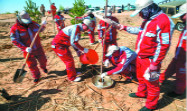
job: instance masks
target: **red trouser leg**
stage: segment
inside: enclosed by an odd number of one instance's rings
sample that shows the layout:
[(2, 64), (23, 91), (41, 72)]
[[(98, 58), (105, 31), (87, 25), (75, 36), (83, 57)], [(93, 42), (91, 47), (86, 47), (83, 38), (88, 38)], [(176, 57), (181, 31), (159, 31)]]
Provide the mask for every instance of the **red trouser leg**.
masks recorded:
[(167, 79), (173, 75), (175, 72), (176, 74), (176, 60), (174, 57), (173, 59), (170, 63), (167, 68), (164, 72), (160, 74), (159, 81), (160, 83), (164, 83), (162, 82)]
[(135, 71), (135, 66), (130, 64), (129, 64), (126, 69), (122, 72), (121, 71), (122, 76), (124, 76), (128, 79), (132, 79), (132, 73), (136, 72)]
[(95, 38), (94, 33), (95, 28), (94, 27), (93, 31), (89, 29), (88, 32), (88, 34), (90, 39), (90, 43), (94, 43), (95, 42)]
[[(35, 79), (39, 79), (40, 77), (40, 72), (37, 66), (37, 62), (35, 56), (32, 54), (31, 53), (26, 62), (31, 72), (33, 78)], [(24, 57), (26, 57), (27, 53), (24, 53)]]
[(175, 92), (178, 94), (183, 94), (185, 92), (186, 86), (186, 66), (185, 68), (186, 61), (182, 60), (177, 60), (176, 69), (176, 88)]
[(40, 68), (44, 70), (45, 68), (46, 70), (47, 60), (45, 54), (42, 48), (41, 49), (36, 52), (38, 53), (35, 53), (36, 57), (36, 58), (38, 61), (40, 65)]
[(146, 104), (145, 106), (149, 109), (156, 109), (159, 97), (160, 91), (159, 84), (158, 80), (152, 82), (145, 80), (143, 76), (144, 74), (144, 73), (150, 65), (150, 61), (151, 61), (149, 58), (141, 59), (138, 57), (137, 56), (136, 68), (137, 72), (137, 76), (139, 83), (138, 90), (139, 91), (135, 94), (140, 97), (145, 97), (147, 96)]
[(68, 47), (62, 47), (64, 46), (60, 47), (56, 47), (55, 50), (53, 47), (53, 49), (58, 56), (64, 63), (66, 66), (67, 76), (70, 81), (73, 81), (76, 77), (76, 72), (74, 62), (73, 57)]

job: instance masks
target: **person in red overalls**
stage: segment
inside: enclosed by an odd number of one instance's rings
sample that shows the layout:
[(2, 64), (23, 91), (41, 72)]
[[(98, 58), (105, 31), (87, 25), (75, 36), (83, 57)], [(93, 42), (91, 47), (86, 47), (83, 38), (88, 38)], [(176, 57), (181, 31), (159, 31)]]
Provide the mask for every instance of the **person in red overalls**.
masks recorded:
[(54, 19), (57, 26), (57, 28), (58, 32), (65, 27), (65, 22), (64, 24), (65, 19), (63, 15), (61, 15), (61, 11), (59, 9), (57, 12), (57, 15), (55, 15)]
[(179, 10), (178, 14), (172, 16), (172, 18), (175, 18), (180, 17), (180, 19), (184, 22), (185, 26), (183, 31), (181, 32), (178, 43), (176, 49), (175, 56), (171, 62), (168, 67), (161, 75), (164, 76), (165, 74), (165, 79), (169, 78), (171, 76), (176, 73), (176, 86), (174, 90), (174, 91), (168, 93), (167, 95), (171, 97), (176, 97), (181, 95), (185, 92), (186, 86), (186, 41), (187, 37), (186, 22), (186, 17), (187, 3), (184, 3), (179, 9)]
[(95, 43), (95, 39), (94, 32), (96, 24), (96, 19), (94, 15), (92, 14), (92, 10), (91, 12), (90, 10), (86, 12), (86, 16), (82, 17), (75, 17), (76, 20), (80, 20), (89, 19), (93, 22), (92, 23), (91, 29), (88, 30), (88, 34), (90, 38), (90, 45), (93, 45)]
[(140, 111), (151, 111), (155, 109), (156, 109), (159, 97), (160, 92), (159, 79), (161, 63), (165, 56), (169, 48), (172, 35), (174, 28), (174, 24), (170, 18), (165, 14), (164, 14), (159, 6), (152, 1), (154, 0), (136, 0), (135, 5), (136, 3), (136, 9), (131, 16), (136, 16), (139, 12), (139, 16), (144, 19), (143, 24), (139, 27), (132, 27), (120, 25), (120, 30), (124, 30), (128, 32), (128, 33), (137, 34), (138, 36), (136, 44), (136, 51), (137, 55), (136, 62), (136, 73), (138, 81), (139, 81), (138, 90), (136, 93), (130, 93), (129, 95), (130, 97), (134, 97), (147, 98), (146, 100), (146, 104), (142, 109), (141, 107)]
[[(46, 73), (48, 72), (46, 68), (47, 59), (46, 58), (45, 54), (41, 45), (40, 39), (39, 35), (38, 35), (34, 44), (32, 48), (29, 47), (32, 41), (40, 26), (39, 24), (34, 21), (31, 20), (29, 15), (26, 11), (22, 11), (18, 14), (17, 18), (18, 17), (15, 24), (11, 27), (10, 34), (10, 36), (12, 43), (22, 50), (23, 52), (24, 57), (26, 57), (27, 53), (31, 53), (30, 54), (27, 61), (26, 61), (29, 68), (34, 79), (35, 84), (36, 83), (39, 82), (40, 78), (40, 72), (37, 66), (37, 59), (39, 63), (42, 70)], [(45, 29), (46, 21), (43, 21), (43, 23), (41, 31), (42, 31)]]
[[(106, 33), (106, 36), (105, 40), (104, 43), (105, 41), (104, 49), (103, 54), (104, 52), (103, 61), (103, 62), (108, 58), (105, 56), (107, 52), (108, 47), (111, 45), (117, 45), (116, 39), (117, 37), (117, 32), (116, 27), (112, 25), (112, 26), (109, 24), (102, 20), (100, 20), (99, 22), (98, 29), (99, 41), (100, 43), (102, 39), (104, 34)], [(118, 19), (116, 17), (112, 16), (112, 10), (110, 7), (107, 11), (107, 13), (106, 17), (116, 22), (117, 23), (119, 23)], [(107, 32), (104, 32), (109, 28), (110, 28)], [(102, 43), (103, 45), (103, 40)], [(111, 26), (111, 29), (110, 27)]]
[(69, 51), (69, 46), (72, 46), (75, 50), (76, 51), (78, 56), (80, 56), (82, 52), (87, 53), (88, 53), (88, 49), (87, 48), (83, 48), (78, 42), (81, 36), (81, 32), (83, 31), (87, 31), (91, 26), (92, 25), (91, 20), (87, 19), (84, 19), (82, 24), (77, 24), (66, 27), (59, 32), (55, 37), (52, 42), (52, 47), (55, 52), (64, 63), (66, 66), (67, 76), (70, 81), (72, 81), (76, 82), (81, 81), (81, 77), (76, 77), (76, 72), (73, 57), (70, 50)]
[(56, 8), (55, 3), (52, 3), (50, 9), (51, 7), (51, 11), (53, 18), (53, 20), (56, 14)]
[(107, 68), (109, 65), (109, 63), (112, 63), (113, 66), (115, 66), (115, 68), (109, 71), (105, 72), (101, 74), (101, 78), (103, 78), (105, 76), (115, 74), (120, 74), (130, 80), (132, 79), (132, 73), (135, 73), (135, 59), (137, 55), (135, 52), (128, 48), (124, 46), (119, 47), (115, 45), (110, 45), (108, 49), (108, 53), (106, 55), (107, 59), (106, 59), (104, 64)]

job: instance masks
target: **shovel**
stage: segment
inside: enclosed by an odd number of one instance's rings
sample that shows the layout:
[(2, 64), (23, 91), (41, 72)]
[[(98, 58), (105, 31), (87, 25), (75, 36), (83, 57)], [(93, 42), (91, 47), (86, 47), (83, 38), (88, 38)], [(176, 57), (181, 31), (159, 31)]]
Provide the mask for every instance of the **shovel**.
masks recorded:
[[(28, 59), (30, 53), (27, 53), (24, 63), (21, 69), (17, 69), (15, 75), (14, 73), (13, 81), (16, 83), (21, 83), (23, 80), (27, 72), (27, 71), (24, 70), (25, 66), (26, 66), (26, 62)], [(36, 33), (34, 38), (32, 42), (31, 43), (30, 48), (32, 48), (37, 37), (39, 33), (40, 32), (43, 25), (42, 23), (41, 26), (39, 28), (38, 32)], [(45, 22), (48, 17), (47, 15), (45, 19)]]

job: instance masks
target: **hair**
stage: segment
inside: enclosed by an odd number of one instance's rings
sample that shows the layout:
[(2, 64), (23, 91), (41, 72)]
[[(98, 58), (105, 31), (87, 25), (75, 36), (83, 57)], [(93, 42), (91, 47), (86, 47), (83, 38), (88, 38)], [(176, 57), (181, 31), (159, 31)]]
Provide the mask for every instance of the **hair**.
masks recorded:
[(87, 15), (90, 16), (92, 18), (96, 17), (91, 13), (92, 14)]

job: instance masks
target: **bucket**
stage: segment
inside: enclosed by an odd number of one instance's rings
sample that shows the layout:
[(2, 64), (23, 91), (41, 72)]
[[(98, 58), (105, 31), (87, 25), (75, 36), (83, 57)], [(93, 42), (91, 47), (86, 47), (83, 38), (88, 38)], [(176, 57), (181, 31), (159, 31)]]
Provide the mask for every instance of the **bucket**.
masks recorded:
[(80, 56), (80, 59), (81, 63), (86, 64), (96, 64), (97, 63), (99, 58), (97, 52), (96, 54), (95, 50), (91, 49), (89, 49), (88, 53), (86, 53)]

